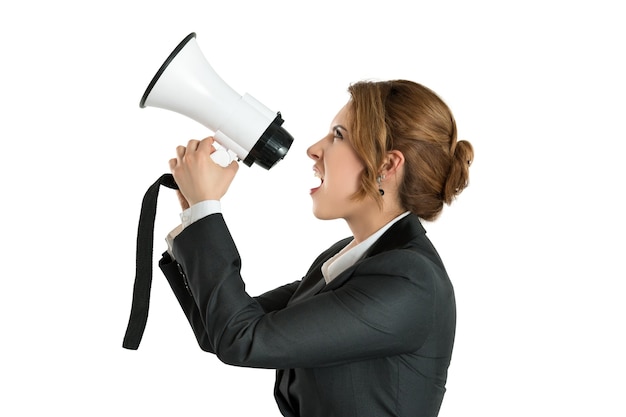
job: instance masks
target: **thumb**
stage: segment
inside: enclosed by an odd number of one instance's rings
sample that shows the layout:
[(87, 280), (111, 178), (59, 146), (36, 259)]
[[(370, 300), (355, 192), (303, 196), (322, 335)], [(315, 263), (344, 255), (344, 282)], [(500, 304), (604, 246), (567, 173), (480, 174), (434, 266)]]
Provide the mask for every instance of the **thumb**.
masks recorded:
[(236, 173), (237, 173), (239, 168), (239, 164), (237, 160), (232, 160), (231, 163), (224, 169), (229, 170), (233, 177)]

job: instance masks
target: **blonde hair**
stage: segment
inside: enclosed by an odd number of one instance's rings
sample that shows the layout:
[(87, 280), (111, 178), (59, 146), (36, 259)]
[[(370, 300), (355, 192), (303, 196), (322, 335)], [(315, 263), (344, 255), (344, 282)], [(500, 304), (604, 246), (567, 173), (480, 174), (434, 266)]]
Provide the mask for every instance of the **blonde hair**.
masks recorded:
[(415, 82), (404, 80), (392, 80), (379, 82), (363, 81), (352, 84), (348, 89), (353, 117), (351, 129), (352, 144), (365, 166), (361, 179), (361, 190), (354, 196), (359, 199), (371, 196), (382, 204), (376, 179), (387, 152), (398, 149), (405, 157), (404, 177), (399, 188), (399, 198), (402, 206), (425, 220), (433, 220), (441, 213), (444, 203), (449, 204), (469, 184), (469, 169), (474, 155), (472, 145), (466, 140), (457, 141), (456, 123), (448, 106), (431, 90)]

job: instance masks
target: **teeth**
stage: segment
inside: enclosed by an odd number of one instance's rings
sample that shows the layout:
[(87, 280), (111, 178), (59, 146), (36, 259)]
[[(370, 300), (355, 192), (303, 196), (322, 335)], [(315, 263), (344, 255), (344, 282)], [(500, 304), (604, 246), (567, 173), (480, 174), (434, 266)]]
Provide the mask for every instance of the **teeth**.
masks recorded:
[(311, 180), (311, 186), (314, 188), (316, 188), (320, 186), (323, 181), (323, 178), (319, 172), (315, 171), (314, 172), (313, 178), (316, 178), (313, 180)]

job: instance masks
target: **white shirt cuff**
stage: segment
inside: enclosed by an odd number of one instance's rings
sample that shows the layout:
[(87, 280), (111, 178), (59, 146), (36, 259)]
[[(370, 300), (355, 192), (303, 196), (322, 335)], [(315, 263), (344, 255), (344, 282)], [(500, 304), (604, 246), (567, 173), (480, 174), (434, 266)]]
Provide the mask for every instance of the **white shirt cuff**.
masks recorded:
[(221, 205), (219, 200), (206, 200), (198, 203), (183, 211), (180, 216), (182, 223), (182, 228), (187, 227), (193, 223), (209, 215), (221, 212)]
[(174, 239), (181, 233), (184, 228), (201, 219), (209, 215), (217, 213), (221, 213), (221, 205), (219, 200), (208, 200), (197, 203), (185, 210), (180, 214), (181, 222), (178, 226), (168, 233), (165, 239), (167, 244), (167, 250), (172, 259), (174, 260), (173, 251), (172, 251)]

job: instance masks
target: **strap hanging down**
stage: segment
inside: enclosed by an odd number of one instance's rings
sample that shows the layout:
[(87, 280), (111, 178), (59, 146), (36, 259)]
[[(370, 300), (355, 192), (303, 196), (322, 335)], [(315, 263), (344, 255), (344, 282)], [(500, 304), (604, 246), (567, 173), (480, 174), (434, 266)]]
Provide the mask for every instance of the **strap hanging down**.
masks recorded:
[(134, 350), (138, 349), (147, 322), (153, 267), (152, 267), (154, 228), (159, 187), (162, 185), (172, 189), (179, 189), (171, 174), (163, 174), (145, 193), (142, 204), (138, 228), (136, 254), (136, 273), (134, 285), (131, 311), (128, 325), (123, 342), (123, 348)]

